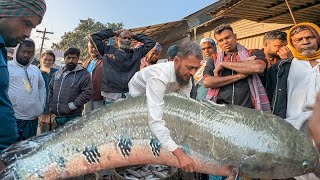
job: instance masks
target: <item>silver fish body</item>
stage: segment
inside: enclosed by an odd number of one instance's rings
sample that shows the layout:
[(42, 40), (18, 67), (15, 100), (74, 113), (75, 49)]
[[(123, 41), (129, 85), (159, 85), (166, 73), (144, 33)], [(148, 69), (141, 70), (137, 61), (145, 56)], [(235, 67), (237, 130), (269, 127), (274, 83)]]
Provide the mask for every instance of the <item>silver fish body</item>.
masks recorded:
[[(319, 156), (317, 150), (306, 136), (282, 119), (271, 114), (265, 113), (251, 109), (234, 106), (219, 105), (208, 102), (199, 102), (175, 95), (166, 95), (165, 100), (163, 117), (175, 142), (180, 145), (183, 150), (195, 160), (197, 172), (220, 175), (229, 175), (234, 168), (238, 168), (241, 175), (254, 178), (277, 179), (287, 178), (304, 174), (318, 163)], [(11, 163), (0, 175), (0, 179), (9, 179), (13, 178), (21, 180), (32, 179), (61, 179), (99, 171), (103, 169), (142, 164), (159, 164), (168, 166), (179, 167), (179, 163), (172, 153), (166, 150), (150, 131), (148, 125), (148, 112), (145, 95), (116, 102), (112, 105), (96, 111), (48, 134), (14, 145), (10, 154), (10, 148), (1, 155), (3, 159), (10, 159), (13, 154), (27, 150), (22, 156), (15, 156)]]

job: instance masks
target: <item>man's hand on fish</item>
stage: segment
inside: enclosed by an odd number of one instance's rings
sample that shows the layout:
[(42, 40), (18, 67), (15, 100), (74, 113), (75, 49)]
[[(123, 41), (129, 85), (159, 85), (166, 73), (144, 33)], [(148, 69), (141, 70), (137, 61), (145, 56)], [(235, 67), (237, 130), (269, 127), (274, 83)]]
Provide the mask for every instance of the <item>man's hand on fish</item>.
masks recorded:
[(182, 148), (178, 148), (172, 152), (177, 158), (181, 168), (185, 171), (188, 172), (193, 172), (195, 168), (195, 164), (192, 158), (185, 154), (181, 149)]

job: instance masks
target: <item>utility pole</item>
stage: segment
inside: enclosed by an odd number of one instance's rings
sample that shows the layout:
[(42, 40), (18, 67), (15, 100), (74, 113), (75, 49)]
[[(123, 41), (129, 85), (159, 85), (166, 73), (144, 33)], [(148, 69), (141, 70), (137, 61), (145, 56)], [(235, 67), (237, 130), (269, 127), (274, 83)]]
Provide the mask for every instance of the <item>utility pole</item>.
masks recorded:
[(46, 38), (46, 34), (55, 34), (52, 32), (48, 32), (46, 29), (46, 27), (44, 31), (36, 30), (36, 32), (41, 33), (43, 33), (41, 46), (40, 51), (39, 60), (40, 60), (43, 48), (44, 40), (49, 38)]

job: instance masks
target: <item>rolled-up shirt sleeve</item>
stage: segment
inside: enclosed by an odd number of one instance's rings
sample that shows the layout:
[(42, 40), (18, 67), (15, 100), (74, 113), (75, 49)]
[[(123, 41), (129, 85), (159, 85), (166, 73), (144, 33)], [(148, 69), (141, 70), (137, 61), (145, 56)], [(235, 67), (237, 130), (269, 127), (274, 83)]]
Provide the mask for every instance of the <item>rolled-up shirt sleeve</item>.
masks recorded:
[(163, 100), (165, 92), (166, 92), (166, 83), (158, 79), (154, 78), (150, 78), (147, 83), (146, 86), (146, 93), (148, 110), (148, 114), (149, 126), (152, 132), (158, 139), (163, 146), (171, 152), (177, 149), (179, 147), (178, 146), (171, 138), (169, 129), (165, 126), (165, 121), (162, 119), (163, 115), (164, 100)]

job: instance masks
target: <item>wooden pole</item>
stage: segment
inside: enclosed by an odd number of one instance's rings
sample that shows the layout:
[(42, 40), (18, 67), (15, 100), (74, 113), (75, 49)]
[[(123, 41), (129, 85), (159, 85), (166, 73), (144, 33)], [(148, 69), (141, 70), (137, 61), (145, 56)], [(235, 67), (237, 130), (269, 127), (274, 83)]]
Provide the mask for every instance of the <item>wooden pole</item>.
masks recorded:
[(289, 10), (291, 16), (294, 23), (295, 25), (296, 23), (296, 21), (290, 6), (288, 2), (288, 0), (285, 0), (287, 6)]

